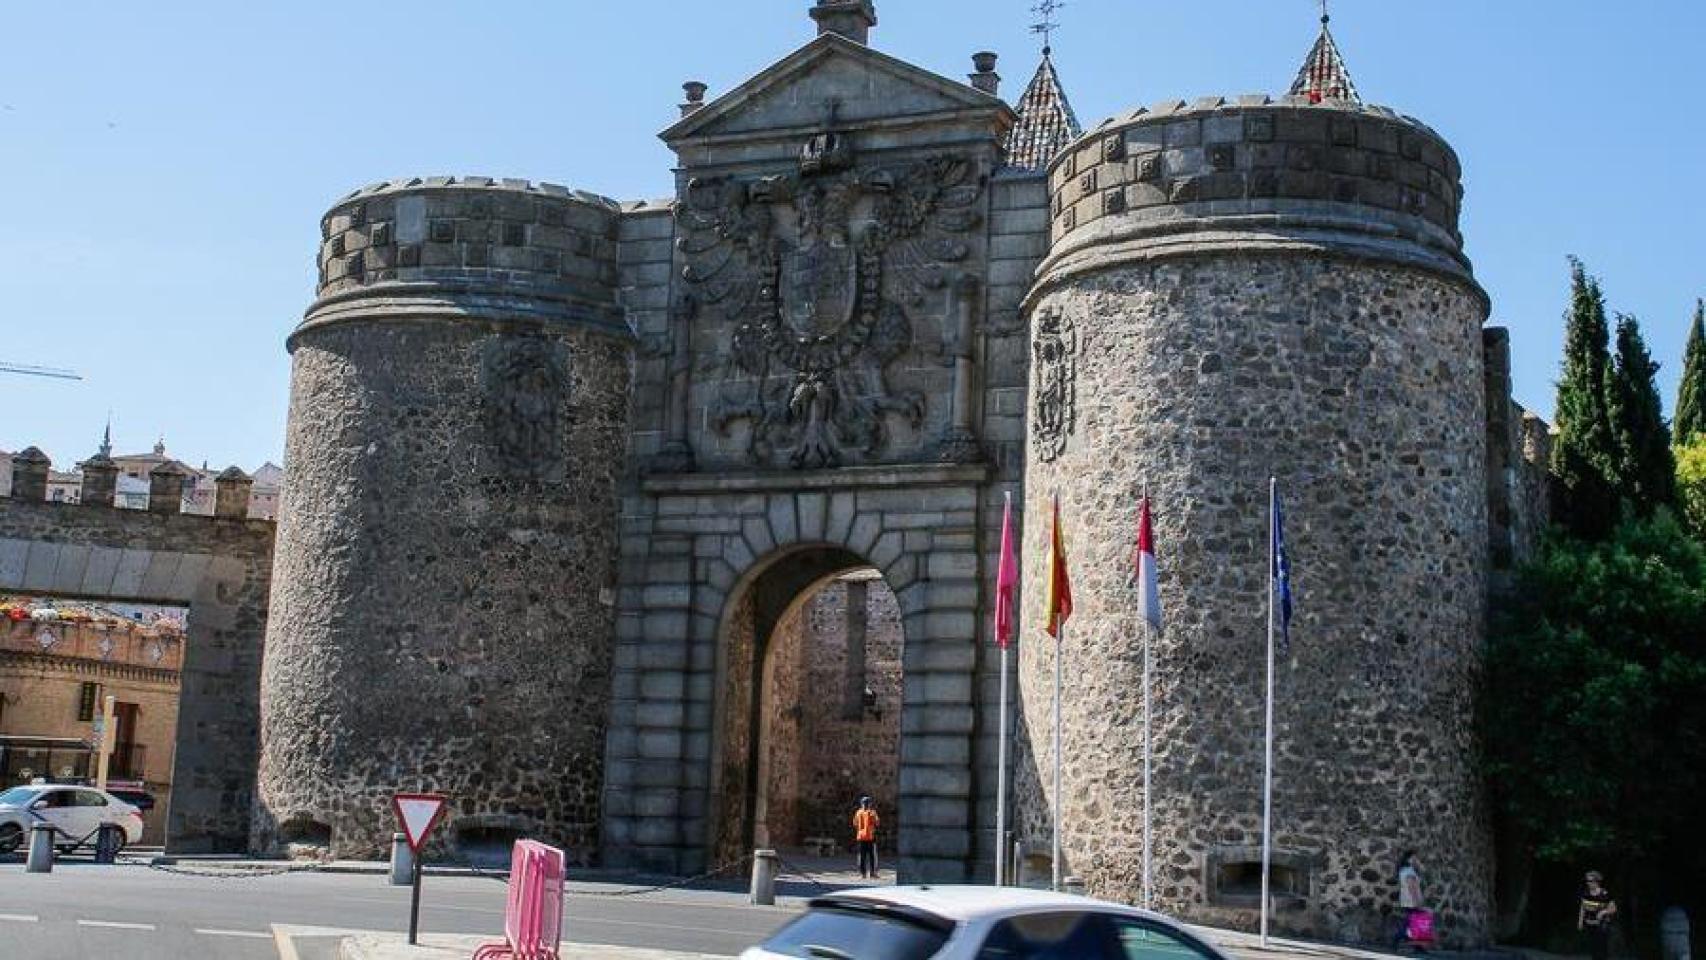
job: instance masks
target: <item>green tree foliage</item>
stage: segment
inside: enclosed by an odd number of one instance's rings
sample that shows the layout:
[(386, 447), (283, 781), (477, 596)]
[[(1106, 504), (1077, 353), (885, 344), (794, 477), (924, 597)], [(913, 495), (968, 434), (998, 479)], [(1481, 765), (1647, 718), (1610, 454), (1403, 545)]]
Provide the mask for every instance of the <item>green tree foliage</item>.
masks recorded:
[(1604, 301), (1597, 279), (1587, 275), (1581, 261), (1571, 258), (1572, 289), (1570, 310), (1566, 316), (1566, 337), (1562, 376), (1557, 387), (1556, 414), (1558, 436), (1552, 450), (1551, 470), (1554, 480), (1554, 516), (1565, 528), (1580, 536), (1598, 538), (1610, 532), (1617, 514), (1617, 501), (1611, 481), (1618, 456), (1606, 403), (1612, 370), (1609, 352), (1609, 334)]
[(1677, 502), (1683, 519), (1690, 531), (1698, 538), (1706, 542), (1706, 435), (1698, 435), (1690, 442), (1684, 443), (1676, 448), (1676, 470)]
[(1605, 541), (1589, 542), (1558, 535), (1524, 571), (1496, 617), (1488, 649), (1486, 694), (1482, 701), (1488, 781), (1503, 827), (1517, 830), (1542, 870), (1599, 865), (1610, 872), (1631, 899), (1656, 907), (1699, 897), (1706, 870), (1706, 834), (1696, 823), (1706, 779), (1706, 546), (1686, 534), (1667, 510), (1625, 522)]
[(1696, 310), (1687, 340), (1673, 428), (1674, 438), (1679, 445), (1688, 443), (1697, 436), (1706, 434), (1706, 300), (1697, 300)]
[(1655, 375), (1660, 366), (1652, 361), (1635, 317), (1619, 314), (1616, 331), (1616, 355), (1608, 389), (1606, 407), (1610, 418), (1616, 451), (1610, 478), (1612, 486), (1622, 503), (1640, 516), (1649, 516), (1657, 508), (1674, 502), (1675, 466), (1668, 429), (1664, 421)]

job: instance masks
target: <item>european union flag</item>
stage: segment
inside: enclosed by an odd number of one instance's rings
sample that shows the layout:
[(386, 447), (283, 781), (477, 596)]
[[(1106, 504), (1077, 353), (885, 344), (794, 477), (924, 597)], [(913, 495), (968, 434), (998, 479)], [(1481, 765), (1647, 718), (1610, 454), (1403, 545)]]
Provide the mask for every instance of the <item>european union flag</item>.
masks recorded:
[(1289, 651), (1289, 626), (1293, 612), (1293, 597), (1291, 581), (1291, 568), (1285, 544), (1283, 513), (1276, 490), (1273, 496), (1272, 521), (1273, 525), (1272, 536), (1273, 552), (1271, 563), (1274, 591), (1277, 599), (1280, 634), (1280, 651), (1284, 653)]

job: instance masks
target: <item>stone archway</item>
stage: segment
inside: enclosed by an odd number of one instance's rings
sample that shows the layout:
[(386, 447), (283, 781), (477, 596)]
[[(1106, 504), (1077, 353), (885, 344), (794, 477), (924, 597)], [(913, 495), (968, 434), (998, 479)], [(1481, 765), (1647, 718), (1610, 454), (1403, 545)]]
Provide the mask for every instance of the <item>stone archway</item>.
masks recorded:
[(898, 790), (905, 647), (899, 602), (879, 571), (843, 548), (807, 547), (768, 558), (732, 593), (720, 626), (707, 843), (711, 862), (730, 862), (754, 847), (775, 847), (791, 853), (842, 851), (848, 846), (847, 818), (860, 796), (871, 796), (885, 826), (878, 839), (887, 853), (896, 851), (901, 817)]
[(905, 638), (897, 795), (895, 863), (901, 882), (961, 882), (983, 872), (975, 859), (986, 846), (977, 827), (993, 793), (994, 741), (979, 728), (979, 691), (992, 683), (993, 667), (980, 654), (978, 639), (989, 517), (985, 466), (918, 465), (844, 468), (783, 474), (726, 472), (645, 477), (640, 495), (624, 500), (621, 580), (616, 595), (618, 618), (602, 812), (602, 860), (606, 866), (683, 875), (728, 865), (710, 857), (724, 812), (718, 703), (726, 677), (718, 665), (726, 619), (756, 583), (777, 594), (776, 616), (807, 587), (850, 568), (873, 567), (892, 591)]

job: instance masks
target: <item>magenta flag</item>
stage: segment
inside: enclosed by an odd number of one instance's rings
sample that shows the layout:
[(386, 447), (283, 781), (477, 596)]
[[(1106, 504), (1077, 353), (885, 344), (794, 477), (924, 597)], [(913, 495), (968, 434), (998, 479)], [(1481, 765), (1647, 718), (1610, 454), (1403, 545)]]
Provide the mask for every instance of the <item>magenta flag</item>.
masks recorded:
[(1018, 561), (1013, 537), (1011, 493), (1007, 493), (1004, 511), (996, 585), (996, 599), (994, 619), (995, 640), (998, 647), (1005, 648), (1011, 644), (1014, 631), (1013, 609), (1018, 578)]

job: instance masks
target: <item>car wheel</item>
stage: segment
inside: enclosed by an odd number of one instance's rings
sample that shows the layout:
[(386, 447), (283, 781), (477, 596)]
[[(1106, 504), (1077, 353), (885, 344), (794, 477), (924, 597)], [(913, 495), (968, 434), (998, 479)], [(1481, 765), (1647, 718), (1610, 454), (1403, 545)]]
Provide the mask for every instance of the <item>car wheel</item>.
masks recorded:
[(16, 852), (22, 844), (23, 832), (16, 824), (0, 825), (0, 854), (8, 854)]

